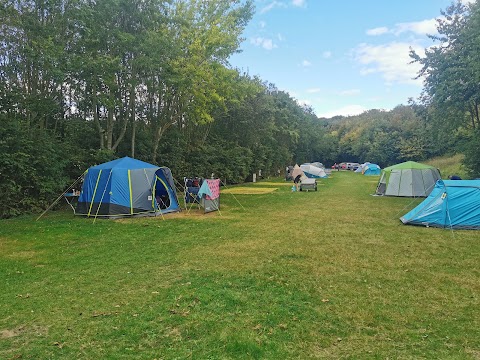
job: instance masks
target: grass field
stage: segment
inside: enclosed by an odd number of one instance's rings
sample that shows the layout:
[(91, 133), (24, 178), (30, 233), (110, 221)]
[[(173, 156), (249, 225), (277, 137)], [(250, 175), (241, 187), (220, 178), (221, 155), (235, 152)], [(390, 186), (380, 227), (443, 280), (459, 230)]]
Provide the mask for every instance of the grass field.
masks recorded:
[(32, 216), (0, 221), (0, 359), (480, 359), (480, 231), (455, 231), (402, 225), (398, 218), (419, 202), (411, 199), (372, 197), (378, 177), (367, 177), (351, 172), (333, 172), (331, 179), (322, 179), (317, 192), (293, 192), (280, 181), (271, 193), (222, 195), (221, 213), (202, 214), (196, 211), (154, 218), (125, 219), (120, 221), (77, 218), (67, 211), (50, 212), (38, 221)]
[(468, 175), (466, 170), (462, 163), (464, 159), (464, 154), (455, 154), (457, 155), (449, 156), (437, 157), (425, 162), (426, 164), (437, 167), (441, 170), (442, 178), (447, 179), (448, 176), (453, 175), (457, 175), (464, 179), (468, 179)]

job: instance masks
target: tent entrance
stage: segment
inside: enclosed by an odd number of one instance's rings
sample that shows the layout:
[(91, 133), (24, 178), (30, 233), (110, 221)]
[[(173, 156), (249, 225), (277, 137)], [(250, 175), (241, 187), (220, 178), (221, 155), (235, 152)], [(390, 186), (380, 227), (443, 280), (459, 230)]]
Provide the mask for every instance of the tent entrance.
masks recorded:
[(165, 183), (160, 177), (156, 176), (156, 179), (154, 187), (154, 195), (156, 206), (157, 209), (162, 210), (167, 209), (170, 207), (171, 203), (170, 195), (167, 187)]

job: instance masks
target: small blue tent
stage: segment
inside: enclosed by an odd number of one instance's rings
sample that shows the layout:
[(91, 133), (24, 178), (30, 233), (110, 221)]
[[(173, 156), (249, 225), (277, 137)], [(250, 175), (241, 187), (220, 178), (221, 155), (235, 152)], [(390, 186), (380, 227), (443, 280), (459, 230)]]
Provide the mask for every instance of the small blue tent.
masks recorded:
[(371, 163), (369, 163), (363, 167), (362, 171), (363, 175), (369, 175), (371, 176), (376, 175), (380, 175), (381, 171), (381, 169), (379, 165)]
[(415, 208), (399, 219), (405, 224), (419, 225), (445, 228), (468, 229), (480, 229), (480, 180), (438, 180), (429, 196)]
[(91, 167), (86, 171), (82, 188), (76, 209), (75, 214), (91, 217), (113, 217), (143, 215), (156, 215), (180, 210), (171, 171), (165, 167), (160, 167), (135, 159), (125, 157)]

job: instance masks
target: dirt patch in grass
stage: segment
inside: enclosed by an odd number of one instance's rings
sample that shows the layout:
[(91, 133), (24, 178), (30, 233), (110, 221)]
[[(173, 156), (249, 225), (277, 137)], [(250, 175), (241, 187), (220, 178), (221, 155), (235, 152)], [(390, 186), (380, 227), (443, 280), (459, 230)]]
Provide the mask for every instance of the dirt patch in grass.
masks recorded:
[(17, 251), (19, 252), (15, 252), (9, 255), (9, 257), (17, 259), (30, 259), (36, 257), (38, 254), (38, 252), (34, 251)]
[(19, 333), (17, 330), (3, 329), (4, 330), (0, 330), (0, 339), (6, 339), (14, 337), (19, 335)]
[(279, 189), (277, 188), (262, 188), (254, 187), (256, 188), (244, 187), (234, 187), (236, 188), (224, 189), (226, 190), (221, 190), (221, 193), (226, 194), (249, 194), (247, 195), (253, 194), (251, 195), (260, 194), (265, 194), (273, 192)]
[(256, 183), (252, 183), (252, 185), (267, 186), (292, 186), (293, 184), (293, 182), (280, 183), (274, 182), (258, 182)]
[(33, 325), (35, 326), (28, 327), (23, 325), (13, 329), (4, 329), (0, 330), (0, 339), (8, 339), (16, 337), (26, 333), (37, 336), (42, 335), (46, 335), (48, 332), (48, 328), (43, 326)]

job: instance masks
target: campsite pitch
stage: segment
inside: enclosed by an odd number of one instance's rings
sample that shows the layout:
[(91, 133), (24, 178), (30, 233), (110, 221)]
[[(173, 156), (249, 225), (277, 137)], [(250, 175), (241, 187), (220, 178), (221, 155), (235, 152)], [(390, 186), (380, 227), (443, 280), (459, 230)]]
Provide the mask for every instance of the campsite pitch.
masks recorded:
[(254, 187), (243, 187), (239, 186), (237, 187), (232, 187), (227, 189), (223, 189), (221, 190), (221, 194), (247, 194), (251, 195), (258, 194), (264, 194), (271, 193), (277, 190), (278, 190), (278, 188), (274, 188)]
[[(471, 230), (456, 231), (403, 225), (398, 218), (419, 203), (409, 198), (372, 197), (376, 187), (372, 178), (345, 171), (319, 181), (323, 186), (316, 192), (291, 192), (289, 187), (279, 185), (274, 192), (247, 196), (221, 195), (221, 216), (170, 216), (121, 220), (97, 220), (75, 217), (68, 210), (50, 212), (36, 222), (32, 216), (0, 221), (0, 359), (369, 359), (479, 359), (480, 349), (479, 278), (480, 232)], [(259, 185), (241, 185), (253, 189)]]

